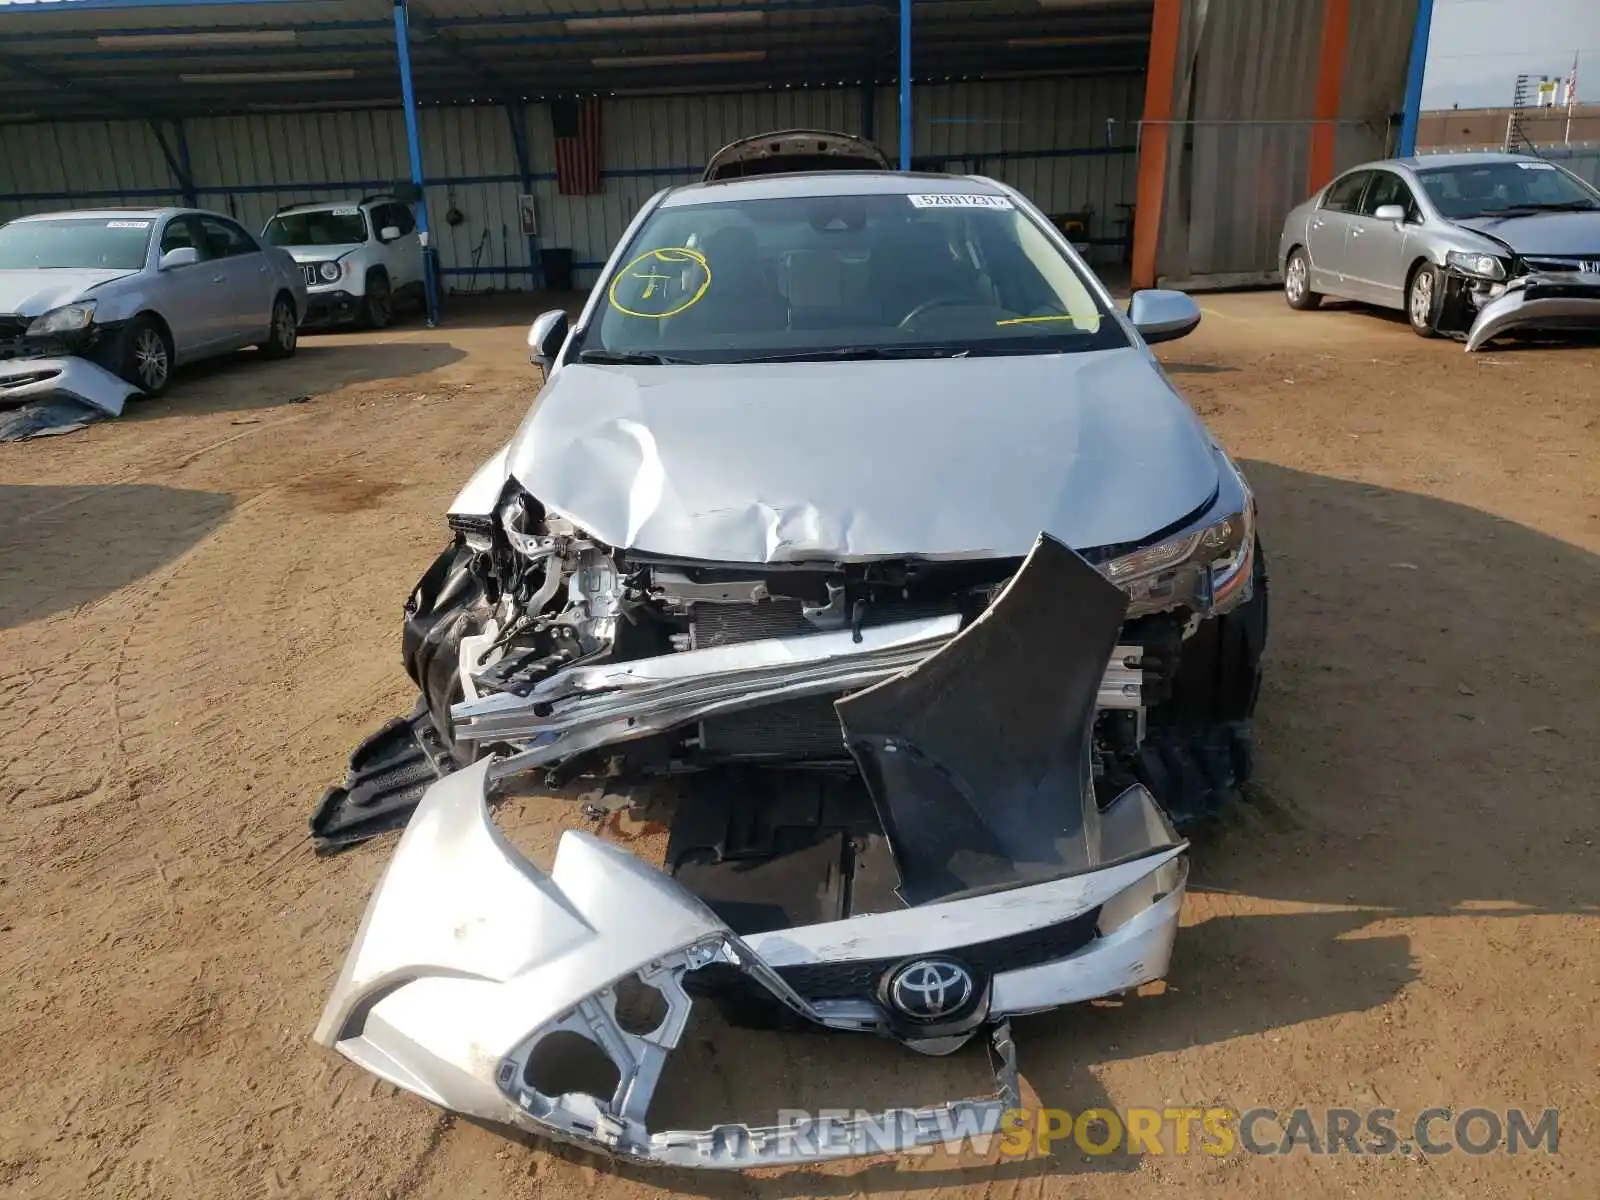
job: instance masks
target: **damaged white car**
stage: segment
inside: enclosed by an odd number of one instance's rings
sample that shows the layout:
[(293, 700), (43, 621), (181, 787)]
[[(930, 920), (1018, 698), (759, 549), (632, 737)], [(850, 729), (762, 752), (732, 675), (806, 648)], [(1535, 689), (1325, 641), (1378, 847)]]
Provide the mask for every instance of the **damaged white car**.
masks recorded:
[[(742, 1168), (901, 1149), (948, 1138), (953, 1122), (993, 1123), (1018, 1100), (1008, 1018), (1129, 989), (1165, 973), (1188, 870), (1179, 824), (1212, 812), (1247, 775), (1267, 608), (1253, 497), (1243, 477), (1169, 384), (1145, 343), (1184, 336), (1201, 317), (1187, 296), (1143, 291), (1126, 316), (1048, 220), (1015, 190), (983, 178), (828, 170), (696, 184), (654, 196), (628, 229), (579, 318), (547, 313), (529, 335), (547, 381), (520, 428), (451, 505), (452, 541), (406, 604), (403, 657), (422, 695), (417, 712), (369, 737), (312, 817), (313, 835), (328, 849), (407, 823), (321, 1021), (316, 1039), (384, 1078), (446, 1107), (646, 1162)], [(686, 1131), (657, 1128), (648, 1109), (658, 1076), (699, 997), (737, 1022), (880, 1035), (933, 1055), (986, 1035), (996, 1051), (995, 1094), (835, 1123), (823, 1138), (760, 1122)], [(589, 834), (568, 831), (546, 876), (498, 834), (486, 804), (500, 784), (534, 770), (558, 782), (592, 779), (603, 808), (662, 775), (678, 777), (665, 862), (646, 863)]]

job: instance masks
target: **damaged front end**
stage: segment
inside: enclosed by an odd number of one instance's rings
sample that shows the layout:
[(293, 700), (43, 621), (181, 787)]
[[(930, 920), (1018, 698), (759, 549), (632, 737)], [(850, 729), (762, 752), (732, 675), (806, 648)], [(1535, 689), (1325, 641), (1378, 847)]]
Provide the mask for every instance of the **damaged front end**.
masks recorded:
[[(1061, 543), (1042, 536), (1020, 568), (999, 586), (975, 582), (971, 610), (876, 619), (845, 604), (835, 629), (721, 644), (697, 627), (679, 652), (622, 659), (623, 631), (644, 618), (621, 585), (616, 605), (594, 598), (607, 587), (586, 546), (545, 529), (522, 553), (576, 561), (566, 585), (586, 597), (563, 630), (523, 647), (498, 624), (496, 597), (480, 597), (489, 616), (463, 639), (467, 670), (449, 753), (476, 760), (429, 787), (370, 903), (316, 1038), (394, 1084), (454, 1110), (650, 1163), (735, 1168), (890, 1152), (952, 1139), (952, 1129), (994, 1129), (1019, 1096), (1008, 1018), (1133, 988), (1165, 973), (1184, 892), (1184, 845), (1153, 798), (1136, 783), (1107, 798), (1096, 789), (1097, 714), (1137, 698), (1138, 666), (1118, 659), (1129, 594)], [(765, 1012), (775, 1023), (885, 1036), (924, 1053), (945, 1054), (984, 1032), (998, 1062), (993, 1095), (838, 1122), (821, 1138), (789, 1126), (725, 1125), (698, 1131), (659, 1130), (650, 1118), (651, 1095), (699, 996), (734, 1014)], [(820, 699), (832, 710), (839, 744), (815, 761), (848, 760), (851, 771), (702, 772), (676, 817), (663, 870), (583, 833), (566, 832), (548, 876), (524, 860), (495, 829), (485, 803), (498, 783), (525, 770), (674, 735), (651, 753), (686, 753), (682, 735), (732, 713)], [(698, 579), (676, 585), (744, 593), (750, 581)], [(407, 647), (427, 671), (427, 633)]]
[(87, 358), (63, 355), (59, 356), (0, 357), (0, 440), (15, 440), (75, 429), (93, 421), (120, 415), (128, 398), (140, 390)]
[(1557, 331), (1562, 330), (1600, 330), (1600, 273), (1588, 270), (1534, 271), (1514, 278), (1485, 298), (1477, 308), (1466, 337), (1466, 351), (1475, 351), (1496, 337), (1513, 330)]

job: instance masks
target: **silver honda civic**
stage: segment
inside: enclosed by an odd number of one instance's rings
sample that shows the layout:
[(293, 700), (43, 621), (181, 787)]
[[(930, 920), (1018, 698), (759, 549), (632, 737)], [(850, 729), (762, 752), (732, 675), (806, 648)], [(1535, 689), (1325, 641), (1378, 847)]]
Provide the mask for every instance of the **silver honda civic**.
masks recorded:
[(1345, 172), (1287, 216), (1278, 249), (1286, 299), (1294, 309), (1314, 309), (1326, 294), (1405, 311), (1418, 335), (1463, 337), (1470, 352), (1510, 330), (1600, 329), (1600, 192), (1550, 160), (1499, 152), (1431, 155), (1368, 163)]
[[(891, 173), (832, 135), (788, 134), (807, 173), (785, 173), (785, 137), (764, 137), (762, 155), (719, 157), (740, 173), (657, 194), (628, 228), (581, 314), (546, 313), (529, 333), (546, 382), (521, 425), (448, 509), (449, 542), (406, 604), (401, 650), (420, 702), (356, 748), (346, 782), (323, 796), (311, 828), (326, 849), (405, 824), (315, 1036), (374, 1074), (455, 1110), (652, 1163), (737, 1168), (906, 1149), (997, 1124), (1018, 1095), (1008, 1018), (1133, 988), (1166, 972), (1187, 876), (1182, 827), (1210, 814), (1247, 776), (1267, 600), (1249, 485), (1164, 376), (1147, 343), (1184, 336), (1201, 318), (1188, 296), (1145, 290), (1124, 313), (1048, 219), (1015, 190), (985, 178)], [(743, 1024), (832, 1030), (838, 1053), (863, 1035), (942, 1055), (979, 1036), (994, 1049), (993, 1095), (854, 1117), (817, 1130), (743, 1122), (694, 1131), (658, 1128), (650, 1095), (697, 999)], [(489, 804), (528, 774), (576, 784), (592, 820), (673, 779), (666, 851), (649, 863), (587, 832), (566, 832), (547, 874), (526, 861), (496, 830)]]

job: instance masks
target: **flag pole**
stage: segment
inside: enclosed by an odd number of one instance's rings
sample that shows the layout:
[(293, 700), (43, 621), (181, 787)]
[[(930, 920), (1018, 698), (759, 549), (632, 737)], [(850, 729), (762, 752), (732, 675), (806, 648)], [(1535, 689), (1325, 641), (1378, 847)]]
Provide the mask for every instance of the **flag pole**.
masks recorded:
[(1573, 112), (1576, 99), (1577, 83), (1580, 51), (1575, 51), (1573, 67), (1567, 82), (1567, 112), (1564, 141), (1564, 145), (1570, 146)]

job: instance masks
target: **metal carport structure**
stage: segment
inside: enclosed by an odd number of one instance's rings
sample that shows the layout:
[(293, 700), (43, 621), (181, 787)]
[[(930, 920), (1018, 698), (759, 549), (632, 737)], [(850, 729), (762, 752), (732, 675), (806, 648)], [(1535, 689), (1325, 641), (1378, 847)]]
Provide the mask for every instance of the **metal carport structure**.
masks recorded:
[[(28, 0), (0, 5), (0, 84), (10, 102), (0, 121), (0, 217), (42, 206), (168, 197), (259, 219), (278, 204), (410, 178), (423, 183), (447, 277), (536, 275), (539, 242), (575, 245), (579, 270), (595, 268), (629, 212), (655, 187), (691, 178), (720, 141), (784, 125), (820, 125), (877, 138), (920, 166), (1001, 172), (1008, 166), (1054, 210), (1097, 213), (1097, 242), (1121, 242), (1118, 206), (1131, 196), (1134, 125), (1148, 43), (1151, 0), (544, 0)], [(598, 97), (606, 105), (606, 196), (564, 196), (553, 189), (551, 137), (538, 109), (558, 97)], [(438, 219), (470, 195), (481, 211), (476, 246)], [(512, 215), (530, 195), (539, 233), (526, 235)], [(901, 117), (915, 98), (919, 125)]]

